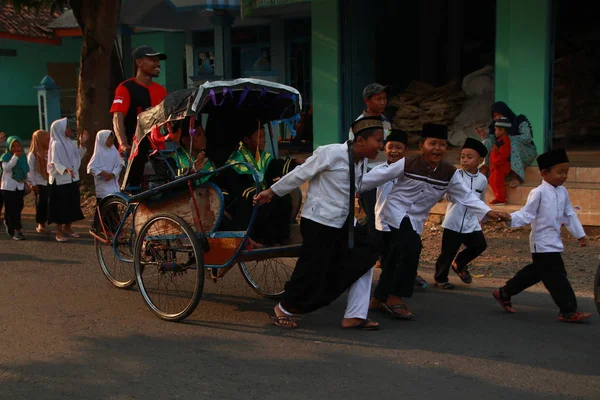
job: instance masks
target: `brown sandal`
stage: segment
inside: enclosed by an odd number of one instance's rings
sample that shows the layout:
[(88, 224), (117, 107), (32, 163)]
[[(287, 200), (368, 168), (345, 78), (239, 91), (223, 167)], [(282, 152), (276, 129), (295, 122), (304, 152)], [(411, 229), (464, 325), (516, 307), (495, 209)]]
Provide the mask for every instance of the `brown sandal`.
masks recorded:
[(286, 316), (288, 315), (281, 316), (273, 315), (275, 316), (270, 316), (270, 318), (275, 326), (276, 326), (283, 329), (294, 329), (298, 327), (295, 320), (293, 316)]

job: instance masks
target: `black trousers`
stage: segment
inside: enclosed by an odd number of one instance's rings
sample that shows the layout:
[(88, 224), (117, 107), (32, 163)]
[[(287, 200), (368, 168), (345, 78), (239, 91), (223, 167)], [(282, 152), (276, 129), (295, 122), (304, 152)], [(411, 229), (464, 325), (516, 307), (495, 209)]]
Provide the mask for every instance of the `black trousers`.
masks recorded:
[(18, 190), (12, 191), (6, 190), (2, 190), (3, 194), (5, 211), (4, 214), (5, 221), (9, 229), (16, 230), (22, 230), (21, 215), (24, 205), (24, 190)]
[[(442, 239), (442, 246), (441, 253), (438, 258), (436, 264), (435, 281), (441, 283), (447, 282), (449, 271), (454, 260), (459, 271), (464, 270), (469, 263), (483, 253), (487, 249), (487, 244), (484, 235), (482, 231), (477, 231), (470, 233), (461, 233), (448, 229), (444, 229)], [(458, 250), (463, 243), (466, 248), (457, 255)]]
[(338, 229), (323, 225), (308, 219), (302, 218), (300, 227), (303, 240), (299, 258), (291, 278), (285, 285), (285, 291), (281, 300), (281, 305), (288, 311), (295, 314), (308, 313), (328, 305), (336, 299), (372, 267), (377, 258), (376, 248), (371, 244), (361, 240), (360, 232), (355, 232), (355, 248), (348, 249), (348, 231), (346, 226)]
[(413, 228), (409, 218), (405, 217), (402, 221), (399, 229), (391, 228), (389, 249), (383, 264), (382, 272), (377, 286), (374, 295), (378, 300), (385, 302), (389, 295), (401, 297), (411, 297), (414, 290), (414, 282), (417, 272), (422, 246), (420, 235)]
[(577, 310), (577, 302), (575, 294), (568, 280), (567, 275), (562, 258), (560, 253), (532, 253), (533, 262), (522, 269), (511, 279), (507, 281), (505, 285), (502, 289), (507, 296), (511, 297), (536, 284), (542, 282), (559, 308), (561, 313), (569, 313)]
[[(2, 190), (0, 190), (0, 214), (2, 214), (3, 206), (4, 206), (4, 202), (3, 197)], [(1, 172), (0, 174), (1, 176)]]
[(47, 186), (38, 185), (37, 187), (39, 191), (36, 197), (36, 223), (41, 224), (46, 224), (48, 219), (48, 205), (49, 197), (48, 199), (49, 191)]

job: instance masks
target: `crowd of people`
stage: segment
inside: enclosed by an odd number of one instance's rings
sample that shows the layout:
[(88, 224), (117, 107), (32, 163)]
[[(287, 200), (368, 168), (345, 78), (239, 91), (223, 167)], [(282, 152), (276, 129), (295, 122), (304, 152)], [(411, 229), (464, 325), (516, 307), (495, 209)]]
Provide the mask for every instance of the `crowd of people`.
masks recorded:
[[(480, 224), (490, 221), (502, 221), (512, 227), (531, 225), (531, 262), (492, 295), (507, 312), (515, 313), (511, 298), (534, 284), (543, 282), (559, 309), (559, 321), (579, 322), (591, 316), (579, 310), (561, 258), (563, 248), (560, 231), (563, 224), (583, 246), (586, 236), (563, 185), (567, 178), (570, 163), (564, 149), (554, 150), (538, 156), (532, 138), (532, 126), (524, 115), (517, 116), (503, 101), (492, 105), (489, 132), (475, 127), (475, 136), (466, 140), (460, 151), (460, 169), (443, 159), (448, 147), (448, 127), (429, 123), (422, 128), (418, 155), (407, 155), (408, 133), (394, 129), (384, 115), (389, 87), (374, 83), (367, 86), (362, 94), (367, 109), (352, 123), (348, 141), (318, 147), (305, 162), (279, 159), (265, 152), (265, 130), (260, 120), (240, 118), (235, 127), (240, 136), (239, 146), (221, 161), (234, 166), (211, 178), (223, 188), (228, 216), (238, 230), (247, 226), (254, 206), (261, 205), (251, 235), (253, 246), (274, 246), (283, 244), (289, 235), (290, 193), (310, 182), (300, 221), (302, 246), (298, 262), (271, 319), (280, 328), (297, 328), (297, 315), (309, 313), (326, 306), (348, 290), (348, 302), (341, 326), (346, 329), (379, 330), (380, 324), (367, 318), (370, 310), (379, 309), (396, 319), (411, 319), (415, 317), (405, 300), (412, 297), (415, 286), (427, 286), (418, 273), (423, 225), (433, 206), (444, 197), (448, 202), (440, 253), (435, 266), (434, 285), (445, 291), (456, 288), (448, 281), (451, 268), (464, 283), (471, 284), (470, 263), (485, 251), (488, 246)], [(33, 133), (29, 154), (25, 153), (20, 137), (0, 135), (0, 141), (6, 141), (6, 148), (0, 157), (2, 169), (0, 199), (6, 233), (16, 240), (25, 240), (21, 219), (25, 195), (30, 191), (35, 195), (37, 233), (49, 233), (49, 224), (56, 224), (56, 241), (63, 242), (78, 237), (71, 224), (84, 219), (80, 204), (79, 173), (89, 135), (85, 131), (74, 141), (74, 127), (66, 117), (53, 122), (49, 132), (39, 130)], [(160, 75), (160, 62), (167, 56), (145, 45), (134, 50), (135, 76), (118, 86), (112, 106), (113, 129), (96, 132), (94, 151), (85, 171), (93, 176), (97, 201), (122, 189), (119, 181), (125, 161), (123, 155), (138, 152), (130, 165), (129, 182), (141, 186), (150, 148), (148, 141), (135, 142), (136, 115), (163, 100), (168, 92), (152, 79)], [(206, 137), (202, 124), (195, 124), (188, 132), (180, 127), (175, 136), (180, 147), (171, 155), (178, 174), (215, 169), (215, 161), (206, 155)], [(488, 180), (494, 194), (490, 206), (506, 203), (506, 184), (514, 188), (525, 181), (525, 168), (537, 160), (542, 179), (541, 185), (532, 190), (523, 209), (510, 214), (489, 208), (484, 199)], [(259, 194), (250, 171), (238, 161), (250, 163), (261, 177)], [(358, 221), (354, 214), (356, 196), (367, 217)], [(373, 268), (377, 264), (383, 269), (372, 295)]]

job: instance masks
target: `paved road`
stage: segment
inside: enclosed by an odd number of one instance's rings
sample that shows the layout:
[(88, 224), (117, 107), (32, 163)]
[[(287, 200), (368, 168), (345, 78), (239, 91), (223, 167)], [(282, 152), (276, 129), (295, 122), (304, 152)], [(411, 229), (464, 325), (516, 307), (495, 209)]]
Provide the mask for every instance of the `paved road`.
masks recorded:
[[(256, 297), (235, 269), (217, 284), (207, 281), (205, 295), (196, 312), (183, 323), (166, 323), (150, 313), (136, 290), (122, 291), (110, 286), (97, 266), (91, 239), (83, 238), (68, 244), (55, 243), (51, 238), (30, 234), (26, 242), (16, 242), (1, 234), (0, 243), (0, 331), (3, 341), (0, 351), (0, 399), (187, 399), (358, 399), (363, 398), (404, 399), (600, 399), (600, 317), (595, 316), (591, 324), (574, 326), (555, 322), (557, 313), (546, 292), (525, 293), (517, 300), (518, 314), (504, 314), (490, 296), (491, 281), (478, 281), (477, 286), (446, 293), (432, 288), (416, 294), (409, 304), (420, 317), (417, 322), (393, 321), (382, 315), (374, 315), (384, 326), (380, 332), (343, 331), (338, 327), (344, 307), (343, 299), (301, 321), (303, 327), (295, 331), (282, 331), (270, 324), (267, 315), (274, 303)], [(586, 297), (580, 301), (587, 310), (593, 309), (592, 300)], [(29, 218), (25, 227), (34, 227)]]

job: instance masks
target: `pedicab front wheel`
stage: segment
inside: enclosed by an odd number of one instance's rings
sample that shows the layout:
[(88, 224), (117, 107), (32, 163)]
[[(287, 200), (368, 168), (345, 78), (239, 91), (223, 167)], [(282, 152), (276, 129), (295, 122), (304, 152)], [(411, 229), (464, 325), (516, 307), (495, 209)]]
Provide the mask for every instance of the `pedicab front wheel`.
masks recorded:
[(138, 239), (135, 246), (134, 261), (136, 278), (142, 297), (150, 309), (160, 318), (169, 321), (179, 321), (189, 316), (197, 306), (203, 293), (205, 271), (203, 248), (195, 233), (188, 223), (176, 215), (166, 213), (156, 215), (146, 222), (138, 235)]
[(94, 229), (97, 235), (109, 243), (102, 242), (98, 238), (94, 238), (94, 242), (97, 258), (103, 273), (112, 285), (118, 288), (125, 289), (132, 287), (135, 283), (135, 274), (133, 266), (133, 250), (135, 239), (132, 223), (132, 215), (128, 215), (127, 219), (124, 223), (118, 237), (116, 233), (127, 211), (127, 203), (121, 198), (116, 196), (112, 196), (103, 200), (99, 206), (100, 214), (96, 209), (96, 215)]
[(594, 284), (594, 299), (597, 310), (600, 315), (600, 265), (599, 265), (595, 275)]
[(277, 257), (253, 261), (240, 261), (239, 265), (244, 278), (254, 291), (264, 298), (275, 299), (279, 299), (284, 292), (285, 283), (290, 279), (298, 258), (296, 257)]

